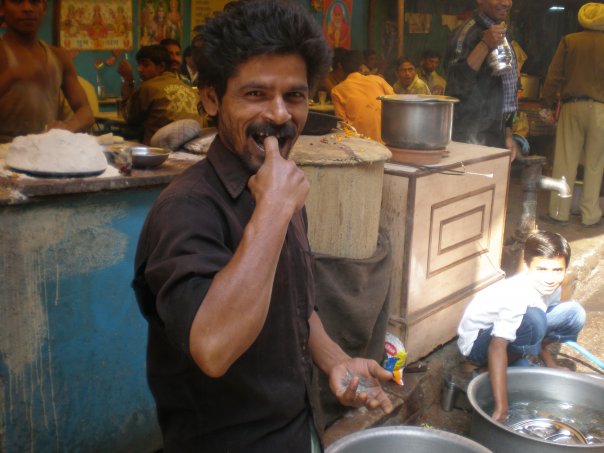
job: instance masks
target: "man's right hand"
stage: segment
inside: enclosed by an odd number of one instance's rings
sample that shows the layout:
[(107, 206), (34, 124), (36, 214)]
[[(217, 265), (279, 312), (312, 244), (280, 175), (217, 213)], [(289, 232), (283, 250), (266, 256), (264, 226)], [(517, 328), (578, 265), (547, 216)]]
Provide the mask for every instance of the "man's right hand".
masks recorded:
[(310, 185), (303, 171), (298, 168), (294, 162), (283, 158), (279, 151), (279, 146), (276, 137), (270, 136), (264, 140), (265, 158), (264, 162), (256, 174), (250, 178), (248, 185), (257, 205), (264, 203), (274, 206), (277, 210), (286, 212), (291, 216), (302, 208), (310, 189)]
[(120, 63), (117, 70), (119, 75), (123, 78), (125, 82), (132, 82), (134, 78), (132, 68), (128, 61), (127, 61), (123, 59)]
[(502, 44), (504, 39), (507, 28), (506, 24), (502, 21), (500, 24), (496, 24), (492, 26), (484, 32), (482, 36), (482, 40), (487, 44), (490, 49), (493, 49), (498, 46)]

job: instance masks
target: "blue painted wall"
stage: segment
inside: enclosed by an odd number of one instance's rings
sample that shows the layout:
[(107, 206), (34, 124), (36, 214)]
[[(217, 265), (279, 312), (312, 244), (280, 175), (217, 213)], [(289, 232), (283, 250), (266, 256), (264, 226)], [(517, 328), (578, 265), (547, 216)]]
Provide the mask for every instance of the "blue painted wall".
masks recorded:
[(147, 385), (145, 367), (147, 325), (138, 309), (131, 286), (134, 256), (139, 234), (148, 210), (159, 193), (160, 188), (46, 198), (36, 203), (0, 207), (0, 273), (0, 372), (0, 452), (10, 453), (33, 452), (153, 452), (161, 447), (161, 436), (156, 422), (155, 405)]

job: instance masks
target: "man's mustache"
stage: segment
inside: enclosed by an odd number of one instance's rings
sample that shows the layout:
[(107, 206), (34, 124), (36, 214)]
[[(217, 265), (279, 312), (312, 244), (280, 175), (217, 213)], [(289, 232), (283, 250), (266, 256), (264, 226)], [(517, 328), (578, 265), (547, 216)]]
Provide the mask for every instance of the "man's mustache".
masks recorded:
[(273, 136), (285, 139), (294, 138), (296, 134), (296, 130), (294, 126), (291, 122), (289, 122), (279, 125), (268, 123), (263, 123), (261, 124), (257, 123), (249, 125), (246, 130), (246, 135), (259, 136)]

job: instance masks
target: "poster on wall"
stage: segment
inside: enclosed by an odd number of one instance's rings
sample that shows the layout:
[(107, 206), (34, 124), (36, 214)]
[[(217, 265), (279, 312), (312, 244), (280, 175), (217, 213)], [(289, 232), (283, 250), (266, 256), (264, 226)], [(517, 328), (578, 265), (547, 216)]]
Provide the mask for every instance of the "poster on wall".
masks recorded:
[(230, 0), (191, 0), (191, 32), (190, 36), (193, 37), (198, 33), (198, 27), (203, 26), (205, 23), (214, 13), (222, 11), (224, 7)]
[(132, 26), (133, 20), (132, 3), (121, 0), (105, 0), (101, 2), (94, 0), (60, 0), (58, 7), (58, 45), (69, 50), (131, 50), (133, 46), (133, 35)]
[(432, 15), (428, 14), (418, 13), (405, 13), (405, 20), (407, 23), (407, 29), (410, 34), (429, 34), (431, 25)]
[(164, 38), (170, 38), (182, 43), (183, 20), (181, 12), (182, 0), (139, 0), (139, 45), (142, 46), (157, 44)]
[(323, 25), (324, 34), (328, 43), (332, 48), (341, 47), (350, 49), (351, 41), (352, 0), (324, 0)]

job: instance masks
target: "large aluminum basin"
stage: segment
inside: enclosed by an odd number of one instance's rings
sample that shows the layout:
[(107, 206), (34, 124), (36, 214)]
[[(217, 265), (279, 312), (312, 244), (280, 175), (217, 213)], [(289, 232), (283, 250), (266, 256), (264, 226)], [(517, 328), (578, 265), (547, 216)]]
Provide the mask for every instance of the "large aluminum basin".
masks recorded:
[[(508, 400), (510, 405), (515, 402), (549, 400), (571, 403), (598, 411), (604, 410), (604, 379), (574, 372), (540, 367), (528, 367), (526, 368), (508, 368), (507, 375)], [(467, 392), (468, 398), (474, 410), (472, 420), (470, 437), (496, 453), (527, 453), (590, 452), (604, 452), (604, 443), (588, 445), (572, 445), (558, 444), (517, 432), (501, 423), (494, 421), (490, 416), (489, 409), (493, 404), (491, 386), (488, 373), (484, 373), (470, 382)]]
[(405, 452), (414, 453), (433, 453), (437, 452), (454, 453), (490, 453), (488, 449), (465, 437), (439, 430), (408, 426), (385, 427), (373, 428), (357, 432), (344, 437), (328, 447), (324, 453), (401, 453)]

